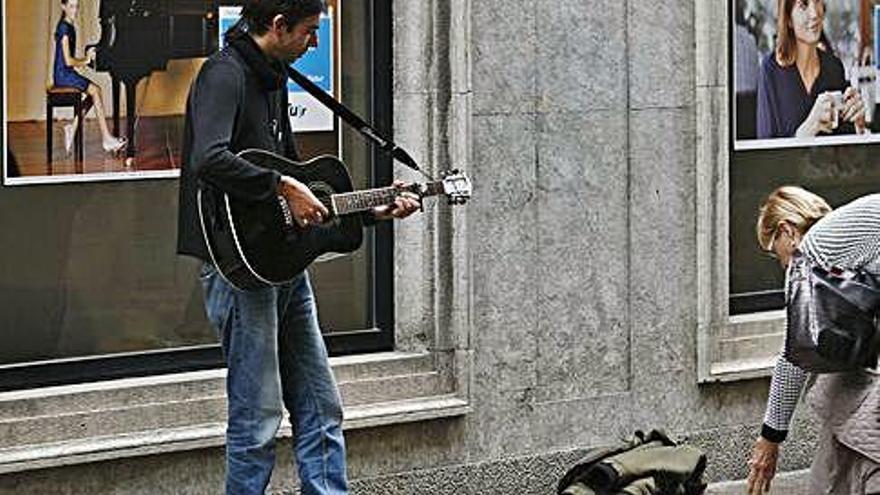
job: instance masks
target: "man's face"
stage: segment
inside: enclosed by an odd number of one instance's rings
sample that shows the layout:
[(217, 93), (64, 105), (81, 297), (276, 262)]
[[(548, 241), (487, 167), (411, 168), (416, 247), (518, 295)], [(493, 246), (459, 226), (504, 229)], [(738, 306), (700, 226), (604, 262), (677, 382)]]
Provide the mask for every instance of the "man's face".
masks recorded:
[(320, 16), (316, 15), (302, 19), (292, 29), (288, 31), (286, 25), (281, 26), (277, 31), (278, 35), (278, 58), (287, 63), (292, 63), (306, 53), (309, 48), (318, 46), (318, 37), (317, 32), (319, 25)]

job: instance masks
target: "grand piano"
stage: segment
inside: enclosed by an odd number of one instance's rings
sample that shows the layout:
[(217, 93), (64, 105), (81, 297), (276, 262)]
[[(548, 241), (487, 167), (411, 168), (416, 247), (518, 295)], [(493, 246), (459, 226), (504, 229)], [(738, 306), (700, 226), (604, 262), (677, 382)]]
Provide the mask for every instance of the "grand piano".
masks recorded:
[(110, 72), (112, 81), (113, 129), (115, 135), (119, 136), (119, 108), (121, 84), (125, 85), (127, 121), (127, 159), (133, 159), (136, 153), (135, 128), (137, 117), (136, 87), (139, 81), (154, 71), (165, 70), (168, 60), (202, 57), (209, 55), (218, 48), (218, 0), (100, 0), (100, 17), (101, 35), (96, 47), (95, 70)]

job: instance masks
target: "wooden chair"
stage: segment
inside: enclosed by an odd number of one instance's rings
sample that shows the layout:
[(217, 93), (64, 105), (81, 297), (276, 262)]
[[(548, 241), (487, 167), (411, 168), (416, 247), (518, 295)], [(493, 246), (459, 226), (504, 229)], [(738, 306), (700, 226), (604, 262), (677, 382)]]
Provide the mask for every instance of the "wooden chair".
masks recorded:
[(52, 175), (53, 128), (55, 107), (72, 107), (78, 124), (74, 138), (74, 156), (76, 172), (81, 174), (83, 170), (83, 129), (84, 125), (83, 110), (91, 100), (91, 96), (84, 96), (84, 92), (76, 88), (51, 86), (47, 88), (46, 93), (47, 134), (46, 139), (47, 162), (48, 174)]

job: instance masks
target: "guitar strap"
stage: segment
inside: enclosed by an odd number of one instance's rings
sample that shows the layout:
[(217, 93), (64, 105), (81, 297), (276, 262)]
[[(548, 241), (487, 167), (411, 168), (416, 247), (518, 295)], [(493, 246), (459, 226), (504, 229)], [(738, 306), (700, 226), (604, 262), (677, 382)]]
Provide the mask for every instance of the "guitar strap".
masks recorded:
[(413, 158), (403, 149), (398, 146), (392, 141), (384, 137), (375, 129), (343, 104), (336, 100), (312, 82), (304, 75), (288, 65), (288, 77), (332, 111), (336, 115), (363, 135), (371, 142), (406, 166), (420, 173), (426, 177), (430, 178), (425, 172), (421, 170)]

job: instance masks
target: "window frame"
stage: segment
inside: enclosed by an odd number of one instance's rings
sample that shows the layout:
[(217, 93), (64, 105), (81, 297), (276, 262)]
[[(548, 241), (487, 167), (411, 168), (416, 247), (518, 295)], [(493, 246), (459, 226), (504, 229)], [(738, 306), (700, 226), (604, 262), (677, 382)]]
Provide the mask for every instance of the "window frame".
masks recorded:
[(766, 306), (774, 295), (747, 296), (740, 300), (732, 300), (729, 285), (730, 184), (729, 169), (734, 150), (731, 134), (734, 126), (731, 79), (733, 59), (731, 16), (732, 0), (709, 2), (694, 0), (695, 16), (695, 88), (696, 148), (695, 159), (696, 181), (697, 311), (697, 378), (700, 383), (735, 381), (770, 376), (784, 335), (785, 312)]
[[(394, 304), (395, 345), (393, 351), (330, 358), (345, 407), (345, 430), (352, 430), (457, 418), (471, 413), (471, 392), (476, 364), (473, 346), (472, 269), (468, 208), (427, 207), (424, 213), (393, 226), (397, 246), (394, 264)], [(6, 433), (7, 445), (0, 445), (0, 474), (219, 447), (225, 442), (225, 369), (112, 380), (0, 393), (0, 433)], [(400, 69), (394, 83), (393, 106), (396, 110), (395, 140), (406, 147), (430, 174), (454, 166), (468, 172), (472, 159), (471, 3), (465, 2), (373, 0), (394, 5), (394, 62)], [(431, 105), (435, 92), (444, 95), (450, 111)], [(283, 425), (277, 437), (290, 439), (291, 429)], [(415, 173), (401, 178), (419, 180)]]
[[(108, 380), (226, 368), (220, 345), (216, 343), (185, 347), (65, 358), (0, 365), (0, 392), (51, 386), (67, 385)], [(374, 235), (365, 237), (370, 245), (363, 246), (370, 254), (370, 302), (373, 327), (351, 331), (327, 333), (324, 337), (329, 354), (333, 356), (390, 351), (394, 349), (394, 231), (389, 221), (376, 224)], [(382, 135), (393, 136), (393, 77), (392, 2), (388, 0), (372, 0), (369, 7), (370, 13), (371, 61), (370, 102), (373, 125)], [(370, 153), (371, 173), (371, 185), (390, 184), (392, 180), (392, 162), (388, 155), (373, 147)], [(347, 125), (340, 121), (339, 126)]]

